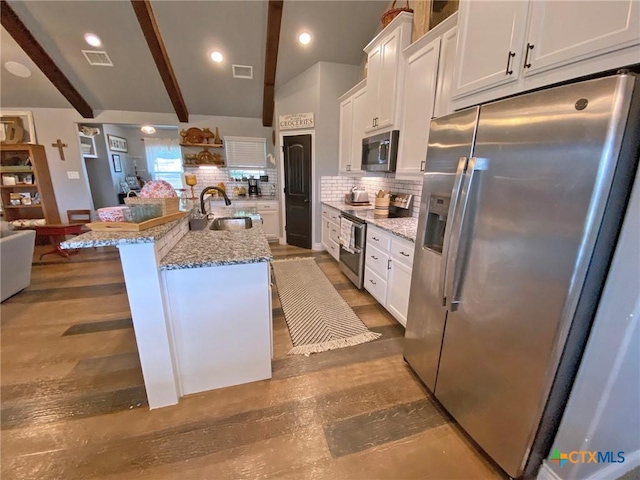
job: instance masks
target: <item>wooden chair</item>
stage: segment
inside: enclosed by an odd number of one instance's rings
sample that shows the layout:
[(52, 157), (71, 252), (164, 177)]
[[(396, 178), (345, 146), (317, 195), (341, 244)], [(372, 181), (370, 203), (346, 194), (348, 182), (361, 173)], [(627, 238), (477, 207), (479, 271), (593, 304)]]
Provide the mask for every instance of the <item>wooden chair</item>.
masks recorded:
[(67, 210), (68, 224), (82, 224), (91, 223), (91, 211), (87, 209), (85, 210)]

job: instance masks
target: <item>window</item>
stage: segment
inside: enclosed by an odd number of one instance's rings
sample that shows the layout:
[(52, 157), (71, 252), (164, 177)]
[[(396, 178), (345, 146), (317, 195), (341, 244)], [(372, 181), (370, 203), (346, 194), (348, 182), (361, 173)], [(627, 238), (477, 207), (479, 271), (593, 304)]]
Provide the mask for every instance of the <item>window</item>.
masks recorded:
[(170, 183), (176, 189), (183, 188), (183, 170), (179, 140), (175, 139), (160, 139), (144, 138), (149, 173), (153, 180), (164, 180)]
[(252, 168), (266, 169), (266, 138), (250, 137), (234, 137), (224, 136), (227, 165), (230, 169), (235, 167), (246, 168)]

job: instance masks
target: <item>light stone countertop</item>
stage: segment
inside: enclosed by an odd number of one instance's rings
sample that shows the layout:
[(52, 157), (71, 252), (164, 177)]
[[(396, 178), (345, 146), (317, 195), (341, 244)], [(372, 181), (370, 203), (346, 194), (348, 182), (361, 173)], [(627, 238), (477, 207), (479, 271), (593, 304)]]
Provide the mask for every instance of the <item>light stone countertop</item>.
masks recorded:
[(160, 262), (160, 270), (166, 270), (185, 269), (215, 266), (267, 262), (271, 261), (273, 257), (265, 234), (259, 220), (254, 220), (253, 228), (240, 231), (222, 231), (205, 229), (197, 231), (189, 231)]
[(374, 215), (374, 206), (354, 206), (346, 204), (341, 201), (323, 201), (320, 203), (339, 210), (343, 212), (347, 213), (400, 237), (415, 243), (417, 229), (418, 219), (414, 217), (394, 218), (378, 217)]
[(160, 239), (172, 229), (181, 221), (187, 221), (183, 218), (138, 232), (114, 232), (92, 231), (72, 238), (61, 243), (60, 247), (64, 249), (89, 248), (92, 247), (113, 246), (125, 244), (151, 243)]

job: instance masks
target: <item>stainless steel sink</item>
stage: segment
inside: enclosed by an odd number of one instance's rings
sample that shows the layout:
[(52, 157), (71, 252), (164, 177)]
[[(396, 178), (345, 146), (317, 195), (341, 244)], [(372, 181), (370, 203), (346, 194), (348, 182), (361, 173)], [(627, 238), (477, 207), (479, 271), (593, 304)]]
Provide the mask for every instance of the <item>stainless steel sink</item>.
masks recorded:
[(252, 228), (252, 218), (244, 216), (246, 217), (225, 217), (215, 218), (211, 224), (209, 228), (212, 230), (223, 230), (232, 231), (243, 230), (247, 229)]

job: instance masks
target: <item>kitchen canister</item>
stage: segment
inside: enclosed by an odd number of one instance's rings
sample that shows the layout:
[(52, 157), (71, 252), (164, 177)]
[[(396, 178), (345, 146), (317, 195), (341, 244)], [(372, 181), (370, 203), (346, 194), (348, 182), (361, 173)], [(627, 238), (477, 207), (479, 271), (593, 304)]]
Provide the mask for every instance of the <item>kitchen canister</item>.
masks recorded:
[(390, 198), (388, 195), (384, 197), (375, 197), (374, 215), (378, 217), (388, 217), (389, 213)]

